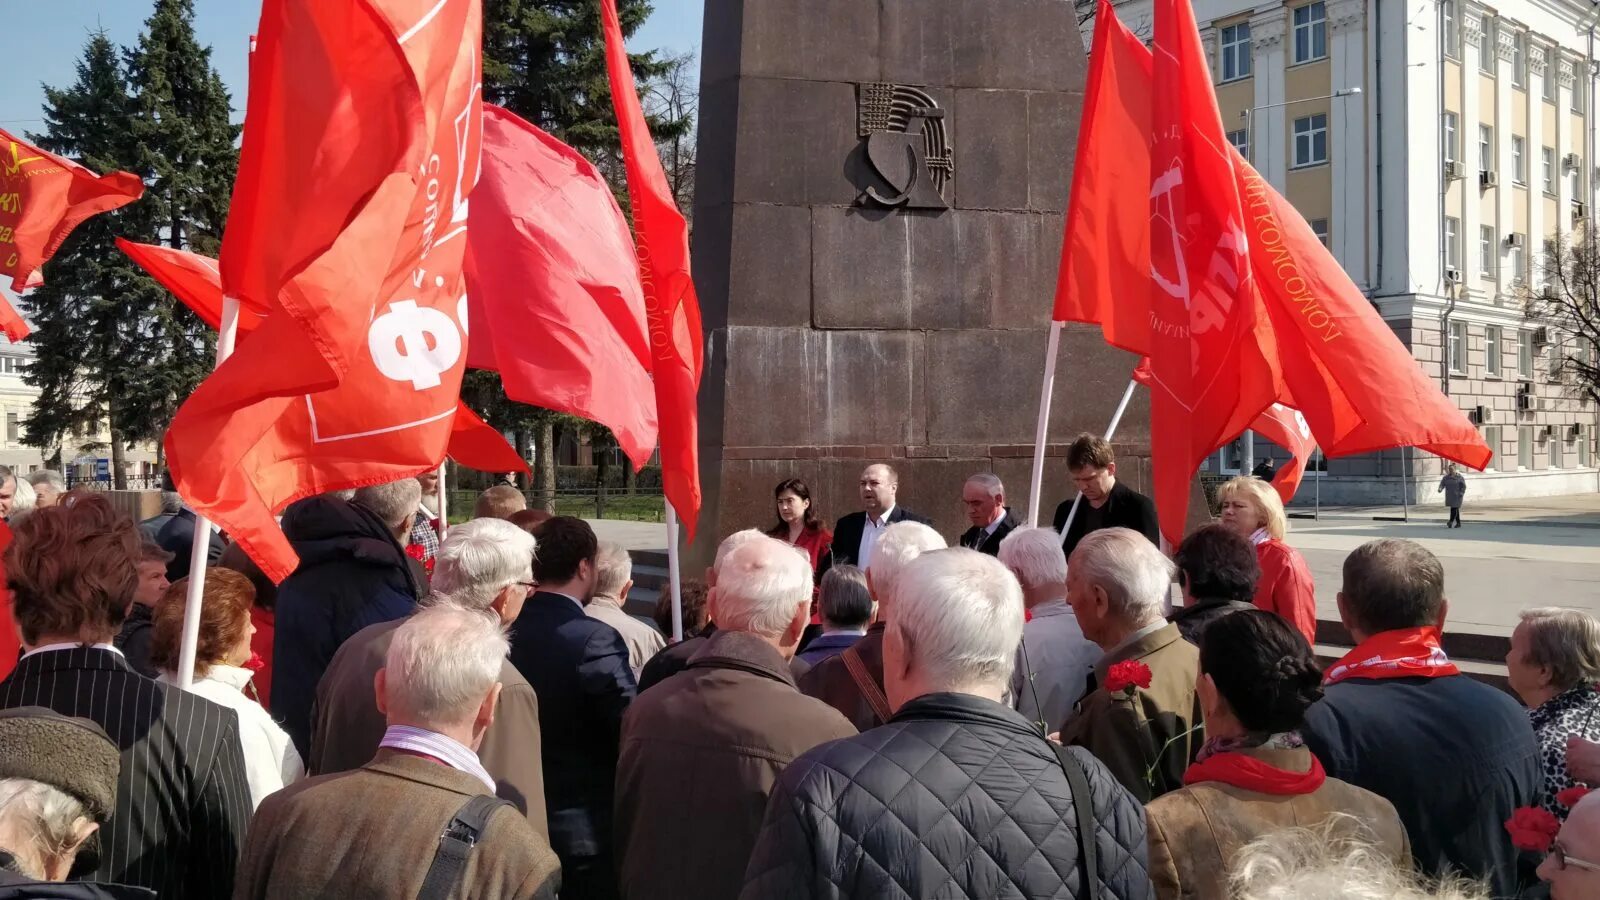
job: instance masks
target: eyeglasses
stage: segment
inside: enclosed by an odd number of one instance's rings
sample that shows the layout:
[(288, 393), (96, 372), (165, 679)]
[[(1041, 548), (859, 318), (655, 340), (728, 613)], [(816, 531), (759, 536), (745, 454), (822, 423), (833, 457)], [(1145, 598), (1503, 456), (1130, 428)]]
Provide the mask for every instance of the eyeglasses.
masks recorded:
[(534, 582), (526, 582), (520, 581), (515, 583), (526, 588), (531, 592), (537, 590), (538, 585)]
[(1564, 870), (1569, 867), (1595, 872), (1600, 872), (1600, 863), (1592, 862), (1569, 856), (1560, 842), (1556, 841), (1552, 843), (1550, 854), (1558, 870)]

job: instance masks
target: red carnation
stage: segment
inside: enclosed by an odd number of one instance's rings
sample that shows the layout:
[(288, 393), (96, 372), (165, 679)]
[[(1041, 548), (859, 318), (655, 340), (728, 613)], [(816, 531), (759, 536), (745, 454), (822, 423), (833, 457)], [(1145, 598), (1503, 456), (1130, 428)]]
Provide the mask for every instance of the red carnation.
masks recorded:
[(1513, 816), (1504, 823), (1514, 846), (1521, 850), (1543, 853), (1548, 852), (1552, 843), (1560, 830), (1560, 822), (1554, 814), (1541, 808), (1533, 807), (1520, 807), (1515, 810)]
[(1133, 696), (1135, 687), (1149, 689), (1152, 677), (1151, 669), (1145, 664), (1136, 660), (1125, 660), (1113, 664), (1109, 667), (1105, 684), (1106, 689), (1112, 693), (1120, 692), (1129, 697)]
[(420, 544), (416, 543), (410, 543), (404, 548), (406, 555), (419, 562), (423, 562), (425, 558), (426, 554), (425, 548)]
[(1573, 808), (1586, 795), (1591, 792), (1591, 788), (1582, 785), (1578, 785), (1558, 792), (1555, 796), (1558, 804), (1569, 809)]

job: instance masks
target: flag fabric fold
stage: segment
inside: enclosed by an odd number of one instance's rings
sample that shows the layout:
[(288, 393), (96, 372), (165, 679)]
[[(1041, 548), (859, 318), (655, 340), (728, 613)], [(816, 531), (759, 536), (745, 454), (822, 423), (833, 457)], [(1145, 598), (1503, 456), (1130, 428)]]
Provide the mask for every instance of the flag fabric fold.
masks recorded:
[(4, 333), (9, 340), (14, 343), (23, 341), (32, 333), (31, 327), (23, 316), (6, 298), (0, 297), (0, 332)]
[(689, 539), (693, 541), (701, 502), (698, 456), (697, 398), (703, 366), (703, 341), (699, 305), (691, 277), (687, 224), (677, 208), (642, 111), (625, 48), (615, 0), (600, 0), (610, 89), (619, 126), (649, 331), (658, 421), (664, 495), (683, 522)]
[(1309, 424), (1298, 411), (1279, 403), (1275, 403), (1252, 423), (1251, 429), (1291, 453), (1289, 462), (1277, 468), (1271, 482), (1284, 504), (1288, 504), (1296, 494), (1316, 446)]

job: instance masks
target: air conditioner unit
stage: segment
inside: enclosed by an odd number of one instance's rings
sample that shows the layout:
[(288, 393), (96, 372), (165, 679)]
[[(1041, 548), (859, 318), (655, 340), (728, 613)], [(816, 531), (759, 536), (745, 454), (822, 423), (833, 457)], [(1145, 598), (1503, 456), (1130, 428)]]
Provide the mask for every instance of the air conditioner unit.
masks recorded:
[(1535, 345), (1546, 345), (1550, 343), (1549, 327), (1545, 326), (1539, 326), (1532, 330), (1532, 340)]
[(1519, 412), (1523, 412), (1530, 411), (1533, 407), (1533, 397), (1525, 390), (1519, 390), (1516, 396), (1516, 407)]
[(1487, 188), (1497, 186), (1497, 176), (1495, 170), (1480, 170), (1480, 187)]
[(1506, 238), (1506, 243), (1508, 247), (1517, 248), (1524, 246), (1525, 240), (1524, 236), (1519, 233), (1509, 233)]
[(1553, 424), (1547, 424), (1540, 428), (1541, 439), (1547, 439), (1554, 436), (1556, 432), (1556, 426)]
[(1572, 221), (1575, 226), (1586, 219), (1587, 215), (1586, 205), (1580, 201), (1574, 201), (1572, 205)]
[(1574, 153), (1568, 153), (1563, 158), (1563, 164), (1565, 168), (1569, 170), (1577, 168), (1580, 160), (1578, 154)]
[(1472, 422), (1479, 425), (1488, 424), (1493, 421), (1491, 408), (1483, 405), (1479, 405), (1472, 410), (1469, 417)]
[(1445, 160), (1443, 164), (1443, 176), (1446, 181), (1458, 180), (1461, 176), (1461, 166), (1459, 162), (1455, 160)]
[(1568, 426), (1567, 433), (1567, 437), (1568, 441), (1574, 441), (1583, 437), (1583, 425), (1575, 423)]
[(1444, 275), (1445, 280), (1452, 284), (1459, 284), (1461, 281), (1460, 272), (1456, 269), (1450, 268), (1445, 270)]

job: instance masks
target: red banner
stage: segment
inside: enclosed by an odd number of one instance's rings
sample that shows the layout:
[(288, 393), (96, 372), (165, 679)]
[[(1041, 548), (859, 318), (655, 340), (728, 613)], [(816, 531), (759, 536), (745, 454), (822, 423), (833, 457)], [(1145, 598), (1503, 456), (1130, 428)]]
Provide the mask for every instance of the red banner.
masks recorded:
[[(54, 255), (71, 231), (84, 220), (96, 214), (113, 210), (139, 199), (144, 187), (138, 176), (123, 171), (100, 177), (82, 166), (28, 144), (0, 128), (0, 276), (12, 277), (12, 290), (19, 292), (43, 282), (37, 270)], [(6, 333), (11, 336), (13, 326), (8, 323)]]
[(1316, 443), (1308, 423), (1298, 411), (1279, 403), (1274, 403), (1250, 426), (1257, 433), (1290, 452), (1291, 460), (1277, 469), (1271, 482), (1285, 505), (1292, 500), (1301, 484), (1305, 470), (1316, 448)]

